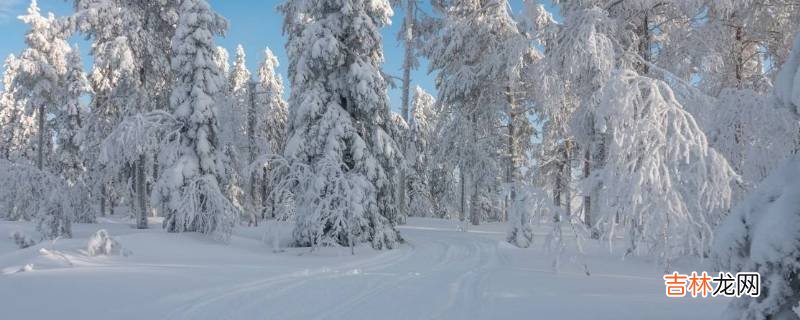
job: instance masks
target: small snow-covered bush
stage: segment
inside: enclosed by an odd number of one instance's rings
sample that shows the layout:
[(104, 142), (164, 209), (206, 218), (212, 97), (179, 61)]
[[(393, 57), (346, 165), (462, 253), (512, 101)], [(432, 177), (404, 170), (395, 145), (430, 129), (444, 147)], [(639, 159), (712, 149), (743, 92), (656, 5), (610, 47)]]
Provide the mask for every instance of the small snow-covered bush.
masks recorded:
[(37, 241), (33, 239), (26, 234), (20, 231), (15, 231), (8, 237), (13, 240), (17, 246), (21, 249), (27, 248), (32, 246), (36, 244), (38, 242)]
[(90, 256), (107, 255), (122, 255), (127, 256), (130, 252), (124, 249), (118, 241), (110, 236), (108, 232), (104, 229), (100, 229), (89, 239), (87, 251)]
[(509, 208), (509, 227), (506, 239), (510, 244), (520, 248), (527, 248), (532, 244), (534, 235), (531, 221), (534, 216), (536, 211), (543, 208), (545, 192), (520, 183), (518, 186), (514, 186), (514, 195)]
[(37, 229), (46, 239), (54, 239), (60, 237), (71, 237), (71, 224), (76, 214), (73, 199), (74, 195), (61, 178), (30, 165), (0, 160), (0, 181), (4, 182), (0, 190), (0, 214), (0, 219), (14, 221), (37, 221)]

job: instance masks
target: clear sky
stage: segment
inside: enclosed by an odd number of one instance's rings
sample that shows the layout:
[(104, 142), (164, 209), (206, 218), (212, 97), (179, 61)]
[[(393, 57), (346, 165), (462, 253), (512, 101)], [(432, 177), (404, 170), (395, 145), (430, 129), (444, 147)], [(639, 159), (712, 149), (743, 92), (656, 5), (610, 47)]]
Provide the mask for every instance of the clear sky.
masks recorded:
[[(218, 39), (218, 44), (228, 49), (232, 59), (237, 45), (242, 43), (247, 54), (248, 68), (254, 73), (266, 47), (270, 47), (280, 60), (279, 71), (286, 80), (286, 63), (287, 59), (284, 49), (285, 38), (282, 33), (282, 16), (275, 8), (283, 1), (277, 0), (209, 0), (211, 7), (229, 20), (229, 31), (225, 37)], [(25, 47), (24, 36), (27, 27), (15, 17), (24, 14), (30, 0), (0, 0), (0, 56), (2, 60), (10, 54), (17, 54)], [(384, 71), (394, 76), (401, 77), (403, 49), (396, 36), (402, 24), (404, 10), (397, 9), (393, 18), (393, 24), (383, 30), (385, 57)], [(72, 0), (39, 0), (39, 5), (43, 13), (52, 12), (58, 16), (71, 14), (72, 10)], [(421, 67), (412, 74), (412, 85), (419, 85), (430, 92), (435, 93), (433, 76), (428, 74), (426, 62), (421, 60)], [(81, 46), (87, 68), (91, 65), (91, 59), (88, 55), (91, 45), (78, 36), (71, 40)], [(391, 89), (389, 93), (393, 110), (399, 109), (401, 94), (399, 88)], [(521, 6), (521, 0), (511, 0), (512, 7), (516, 12)], [(425, 5), (429, 1), (419, 1)], [(399, 81), (395, 84), (400, 85)]]

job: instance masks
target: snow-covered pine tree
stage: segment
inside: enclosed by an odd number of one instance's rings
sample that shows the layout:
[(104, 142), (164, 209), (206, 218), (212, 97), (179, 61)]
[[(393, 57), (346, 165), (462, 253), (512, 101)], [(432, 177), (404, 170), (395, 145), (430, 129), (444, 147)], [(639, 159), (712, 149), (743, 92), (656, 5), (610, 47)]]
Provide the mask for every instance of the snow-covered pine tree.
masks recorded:
[[(145, 228), (148, 203), (147, 198), (152, 189), (151, 185), (160, 170), (157, 159), (150, 154), (142, 153), (119, 168), (121, 172), (101, 170), (98, 156), (102, 143), (116, 126), (126, 117), (168, 107), (171, 78), (170, 57), (171, 52), (170, 41), (173, 36), (177, 19), (176, 9), (177, 1), (75, 0), (76, 12), (70, 20), (72, 27), (80, 31), (93, 41), (93, 52), (95, 66), (91, 76), (95, 94), (92, 103), (93, 117), (90, 130), (88, 159), (92, 159), (91, 172), (95, 173), (93, 185), (99, 188), (101, 207), (105, 207), (106, 200), (110, 200), (112, 213), (115, 201), (123, 196), (123, 191), (130, 190), (131, 207), (135, 213), (138, 227)], [(147, 137), (132, 138), (136, 141), (149, 141)], [(149, 150), (153, 148), (133, 148), (138, 151)]]
[(82, 127), (86, 113), (80, 101), (81, 97), (90, 90), (87, 78), (83, 71), (79, 48), (75, 46), (67, 56), (67, 70), (62, 85), (64, 92), (63, 100), (55, 114), (58, 150), (58, 162), (56, 170), (66, 181), (68, 185), (76, 185), (85, 170), (84, 164), (80, 154), (84, 138)]
[(229, 54), (228, 50), (221, 46), (218, 46), (216, 49), (214, 59), (215, 62), (220, 69), (222, 73), (226, 76), (226, 81), (230, 71)]
[[(252, 112), (255, 123), (251, 126), (256, 138), (255, 145), (251, 141), (251, 147), (257, 154), (261, 154), (269, 152), (276, 154), (282, 153), (287, 137), (286, 132), (288, 113), (288, 107), (283, 97), (284, 93), (284, 87), (282, 79), (276, 70), (279, 64), (278, 59), (268, 47), (264, 52), (263, 60), (258, 69), (258, 76), (255, 95), (256, 103), (254, 104), (256, 109)], [(261, 139), (265, 139), (267, 145), (263, 145)], [(265, 149), (268, 145), (269, 149)]]
[[(247, 122), (246, 115), (252, 103), (250, 88), (251, 75), (246, 66), (246, 58), (244, 48), (238, 44), (236, 51), (236, 55), (232, 69), (228, 73), (223, 75), (225, 81), (216, 100), (218, 111), (218, 121), (221, 125), (220, 148), (224, 170), (219, 175), (226, 177), (225, 182), (222, 186), (226, 195), (231, 202), (242, 214), (242, 219), (247, 220), (250, 225), (256, 224), (257, 219), (255, 210), (248, 198), (249, 182), (245, 171), (248, 142), (247, 133)], [(223, 67), (219, 70), (225, 70), (224, 63), (217, 61), (217, 65)], [(220, 60), (218, 51), (216, 60)]]
[(172, 69), (175, 77), (173, 91), (170, 100), (174, 116), (181, 127), (177, 133), (167, 138), (170, 145), (165, 148), (165, 170), (157, 182), (153, 200), (165, 215), (163, 226), (168, 232), (200, 232), (214, 235), (222, 239), (229, 239), (237, 218), (237, 211), (220, 189), (219, 132), (217, 125), (215, 100), (223, 84), (224, 76), (213, 61), (216, 48), (213, 37), (222, 34), (227, 26), (227, 22), (213, 11), (205, 0), (182, 0), (179, 6), (177, 28), (172, 41)]
[(0, 158), (15, 162), (21, 162), (32, 163), (33, 158), (33, 149), (31, 145), (32, 138), (36, 133), (36, 119), (25, 112), (25, 100), (17, 95), (14, 81), (19, 67), (19, 61), (13, 54), (7, 57), (4, 64), (3, 85), (4, 90), (0, 95)]
[(46, 115), (54, 110), (59, 102), (62, 93), (59, 89), (59, 84), (66, 71), (67, 64), (66, 55), (72, 50), (65, 40), (67, 34), (51, 12), (47, 17), (42, 16), (36, 0), (32, 0), (26, 15), (20, 16), (20, 20), (29, 25), (30, 29), (26, 34), (25, 41), (28, 46), (19, 57), (19, 68), (13, 86), (16, 90), (15, 99), (26, 101), (28, 112), (34, 112), (38, 122), (36, 155), (36, 165), (41, 171), (45, 168), (46, 157), (52, 157), (52, 148), (51, 129), (46, 127), (48, 120)]
[(437, 83), (441, 102), (454, 110), (451, 124), (441, 124), (447, 127), (452, 139), (462, 140), (452, 144), (453, 148), (442, 155), (446, 161), (455, 152), (464, 193), (461, 202), (463, 212), (469, 211), (469, 219), (474, 225), (487, 218), (502, 219), (504, 212), (501, 188), (503, 173), (512, 163), (509, 158), (508, 131), (499, 128), (514, 129), (509, 124), (510, 115), (515, 114), (507, 107), (514, 104), (509, 88), (513, 75), (517, 73), (528, 50), (528, 41), (519, 33), (519, 29), (510, 14), (507, 1), (456, 1), (446, 3), (438, 9), (443, 16), (442, 25), (434, 41), (429, 41), (423, 51), (431, 63), (431, 70), (438, 70)]
[(82, 153), (84, 149), (85, 131), (83, 127), (86, 121), (85, 117), (88, 112), (81, 102), (81, 98), (91, 90), (90, 86), (83, 69), (79, 48), (75, 45), (67, 57), (67, 71), (60, 84), (63, 95), (62, 101), (55, 113), (55, 129), (57, 136), (57, 160), (55, 168), (58, 175), (65, 180), (69, 194), (68, 198), (77, 222), (95, 222), (95, 215), (92, 209), (89, 194), (90, 190), (86, 180), (86, 169)]
[(248, 147), (247, 128), (247, 115), (249, 111), (252, 100), (250, 89), (251, 78), (251, 74), (246, 65), (246, 56), (245, 51), (242, 45), (238, 45), (236, 51), (234, 63), (232, 68), (228, 77), (232, 101), (231, 112), (229, 112), (232, 116), (231, 128), (224, 129), (233, 131), (232, 138), (234, 139), (235, 153), (244, 155), (247, 154)]
[(434, 215), (434, 202), (432, 198), (430, 185), (431, 177), (434, 173), (434, 165), (431, 161), (431, 146), (435, 141), (435, 128), (437, 117), (436, 102), (433, 96), (424, 91), (421, 87), (416, 86), (411, 105), (409, 125), (410, 146), (407, 150), (406, 155), (407, 160), (413, 168), (413, 174), (407, 179), (409, 216), (430, 217)]
[[(286, 132), (288, 113), (287, 103), (283, 100), (284, 88), (282, 79), (276, 70), (279, 62), (277, 58), (270, 49), (266, 48), (264, 52), (263, 60), (259, 66), (253, 94), (253, 102), (248, 111), (248, 130), (249, 160), (251, 164), (257, 160), (258, 156), (264, 155), (271, 159), (282, 154), (287, 137)], [(272, 191), (278, 182), (269, 177), (281, 178), (277, 166), (268, 162), (265, 167), (256, 168), (251, 174), (252, 184), (251, 195), (253, 201), (261, 200), (262, 218), (273, 217), (288, 218), (289, 212), (279, 209), (287, 206), (277, 206), (286, 194)]]
[(402, 153), (385, 131), (390, 120), (386, 80), (381, 68), (383, 57), (379, 28), (389, 23), (392, 10), (387, 0), (346, 0), (329, 2), (309, 1), (286, 1), (279, 8), (285, 14), (284, 31), (288, 37), (287, 48), (292, 87), (290, 102), (289, 138), (284, 153), (292, 169), (290, 176), (302, 177), (296, 189), (297, 217), (294, 239), (297, 244), (303, 246), (337, 245), (350, 246), (366, 241), (375, 249), (394, 248), (401, 239), (395, 227), (397, 216), (393, 177), (397, 173)]
[(215, 55), (215, 63), (223, 73), (225, 82), (216, 99), (217, 108), (221, 111), (217, 114), (220, 131), (221, 159), (224, 169), (219, 175), (226, 178), (222, 187), (226, 196), (231, 202), (242, 214), (242, 219), (247, 219), (251, 225), (255, 222), (254, 209), (248, 206), (245, 190), (247, 185), (244, 178), (246, 138), (244, 134), (245, 122), (244, 112), (250, 103), (249, 92), (246, 84), (249, 80), (250, 74), (245, 65), (244, 49), (239, 45), (237, 49), (237, 54), (232, 70), (228, 61), (229, 55), (226, 49), (218, 46)]

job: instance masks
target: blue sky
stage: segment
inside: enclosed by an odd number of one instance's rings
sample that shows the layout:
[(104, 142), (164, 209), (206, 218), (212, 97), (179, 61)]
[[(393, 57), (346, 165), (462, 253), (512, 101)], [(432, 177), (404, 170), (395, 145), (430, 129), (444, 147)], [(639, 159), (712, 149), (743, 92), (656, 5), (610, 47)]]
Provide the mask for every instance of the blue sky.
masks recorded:
[[(233, 54), (237, 45), (242, 43), (247, 54), (247, 62), (251, 73), (255, 71), (266, 47), (270, 47), (280, 60), (279, 71), (286, 80), (287, 58), (284, 49), (285, 39), (281, 30), (282, 16), (275, 9), (282, 1), (276, 0), (210, 0), (211, 7), (229, 20), (229, 31), (225, 37), (218, 39), (218, 45), (225, 47)], [(0, 53), (2, 59), (11, 54), (17, 54), (25, 47), (24, 36), (27, 26), (21, 23), (16, 17), (24, 13), (29, 4), (29, 0), (0, 0)], [(384, 71), (394, 76), (401, 76), (403, 50), (401, 45), (396, 39), (396, 35), (402, 24), (403, 10), (397, 9), (393, 18), (393, 24), (383, 30), (385, 57)], [(72, 1), (60, 0), (38, 0), (43, 13), (52, 12), (58, 16), (72, 13)], [(428, 74), (426, 62), (422, 61), (420, 68), (412, 73), (412, 82), (431, 92), (435, 92), (433, 76)], [(87, 54), (91, 45), (78, 36), (71, 40), (80, 46), (84, 54), (87, 68), (91, 65), (91, 58)], [(392, 108), (396, 110), (400, 104), (400, 90), (396, 88), (389, 91)], [(521, 0), (512, 0), (512, 9), (516, 11), (521, 7)], [(424, 0), (419, 3), (430, 3)]]

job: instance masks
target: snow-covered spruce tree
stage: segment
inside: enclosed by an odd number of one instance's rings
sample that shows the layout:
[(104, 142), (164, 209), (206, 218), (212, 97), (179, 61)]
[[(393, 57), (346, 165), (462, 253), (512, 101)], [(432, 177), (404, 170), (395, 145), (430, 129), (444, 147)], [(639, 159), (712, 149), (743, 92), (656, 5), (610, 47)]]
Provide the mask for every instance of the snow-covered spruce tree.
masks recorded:
[(238, 213), (220, 188), (220, 170), (218, 133), (215, 103), (219, 90), (223, 86), (224, 76), (213, 61), (215, 47), (213, 37), (222, 34), (227, 26), (227, 22), (213, 11), (204, 0), (182, 0), (178, 10), (179, 17), (176, 31), (172, 41), (172, 67), (175, 78), (172, 95), (170, 100), (174, 116), (181, 127), (176, 134), (170, 136), (163, 164), (166, 169), (159, 178), (153, 196), (154, 205), (160, 207), (165, 216), (163, 227), (170, 232), (200, 232), (214, 235), (221, 239), (228, 239), (236, 222)]
[(90, 90), (87, 78), (82, 69), (82, 64), (79, 50), (76, 45), (67, 56), (67, 71), (62, 85), (64, 90), (63, 100), (55, 115), (58, 143), (58, 159), (57, 172), (66, 180), (68, 185), (76, 185), (85, 170), (80, 154), (84, 138), (82, 128), (86, 112), (80, 102), (81, 96)]
[(434, 172), (434, 163), (431, 163), (431, 146), (434, 142), (436, 121), (438, 117), (436, 107), (435, 98), (417, 85), (411, 104), (409, 127), (409, 138), (411, 146), (407, 149), (406, 158), (413, 167), (413, 174), (407, 179), (408, 189), (408, 207), (410, 216), (430, 217), (434, 215), (434, 202), (431, 195), (432, 191), (430, 187), (431, 176)]
[(215, 63), (220, 69), (224, 76), (225, 75), (227, 81), (227, 77), (230, 73), (229, 53), (228, 50), (221, 46), (218, 46), (216, 49), (214, 59)]
[(55, 172), (65, 180), (69, 195), (69, 200), (77, 222), (95, 222), (95, 215), (90, 205), (89, 188), (86, 182), (86, 169), (82, 154), (85, 137), (85, 131), (83, 127), (86, 120), (85, 117), (88, 112), (81, 103), (82, 96), (91, 90), (82, 65), (79, 48), (75, 45), (67, 57), (67, 69), (60, 86), (63, 93), (61, 104), (55, 112), (55, 129), (57, 136), (57, 161), (55, 165)]
[(20, 16), (20, 20), (29, 25), (30, 29), (26, 34), (25, 41), (28, 46), (19, 57), (19, 68), (13, 86), (16, 90), (15, 99), (26, 101), (28, 112), (34, 112), (38, 122), (36, 154), (36, 165), (41, 171), (45, 167), (46, 157), (52, 157), (52, 148), (51, 129), (46, 127), (48, 120), (46, 115), (54, 110), (59, 102), (62, 95), (59, 84), (66, 72), (67, 63), (66, 58), (71, 49), (65, 40), (67, 35), (52, 13), (47, 17), (42, 16), (36, 0), (32, 0), (26, 15)]
[[(282, 79), (276, 70), (278, 66), (278, 59), (268, 47), (264, 53), (263, 60), (259, 66), (253, 94), (253, 101), (248, 112), (248, 129), (249, 161), (252, 165), (260, 154), (270, 159), (282, 154), (287, 139), (286, 134), (288, 111), (287, 104), (283, 99), (284, 88)], [(278, 182), (269, 177), (279, 178), (278, 166), (272, 163), (266, 163), (264, 167), (254, 167), (250, 175), (253, 180), (251, 192), (252, 201), (261, 201), (262, 218), (271, 217), (279, 217), (286, 220), (290, 214), (284, 210), (287, 206), (278, 206), (286, 194), (272, 191)]]
[(528, 41), (519, 33), (519, 29), (510, 15), (507, 1), (455, 1), (442, 6), (438, 9), (444, 17), (439, 31), (423, 50), (430, 61), (432, 70), (438, 70), (437, 81), (441, 103), (448, 105), (453, 111), (452, 123), (440, 125), (450, 126), (451, 138), (459, 140), (442, 160), (457, 158), (461, 185), (463, 183), (462, 211), (469, 211), (470, 221), (475, 224), (486, 218), (502, 219), (504, 214), (501, 187), (503, 173), (512, 163), (509, 159), (508, 131), (500, 129), (514, 129), (508, 125), (512, 114), (509, 107), (514, 99), (509, 96), (509, 84), (521, 65), (522, 58), (528, 51)]
[[(794, 309), (800, 299), (800, 246), (798, 240), (800, 221), (800, 161), (796, 156), (774, 172), (766, 179), (744, 201), (737, 205), (716, 231), (712, 256), (717, 267), (723, 272), (760, 272), (762, 282), (759, 297), (743, 296), (732, 301), (724, 316), (729, 319), (800, 319)], [(791, 111), (795, 119), (800, 119), (798, 111), (800, 104), (800, 33), (796, 38), (792, 52), (778, 74), (775, 89), (774, 107)]]
[(609, 133), (604, 169), (593, 172), (591, 179), (602, 181), (604, 186), (598, 193), (604, 201), (598, 203), (599, 220), (611, 240), (614, 234), (616, 214), (620, 216), (627, 227), (627, 238), (630, 243), (628, 253), (657, 253), (667, 267), (673, 257), (692, 254), (703, 255), (707, 253), (712, 239), (712, 228), (729, 207), (732, 195), (731, 185), (737, 177), (727, 161), (707, 144), (706, 137), (692, 117), (675, 98), (671, 89), (665, 82), (642, 76), (626, 69), (614, 72), (611, 80), (599, 91), (595, 111), (595, 131)]
[(246, 57), (244, 49), (241, 45), (238, 45), (233, 66), (229, 76), (229, 88), (231, 93), (232, 101), (231, 112), (233, 120), (230, 124), (236, 126), (231, 128), (226, 128), (226, 130), (233, 130), (232, 136), (234, 140), (235, 151), (240, 154), (247, 154), (248, 145), (247, 130), (247, 120), (246, 116), (252, 103), (252, 99), (250, 90), (251, 74), (246, 65)]
[[(220, 131), (220, 140), (221, 160), (224, 170), (219, 174), (226, 178), (222, 187), (226, 196), (231, 202), (242, 214), (242, 218), (252, 225), (256, 222), (255, 210), (248, 201), (246, 192), (248, 183), (244, 170), (246, 166), (247, 139), (246, 135), (246, 113), (252, 103), (249, 85), (250, 81), (250, 73), (245, 64), (245, 53), (243, 47), (239, 45), (236, 51), (236, 56), (233, 67), (228, 73), (223, 73), (224, 81), (223, 86), (215, 99), (218, 111), (218, 119)], [(226, 66), (227, 58), (223, 62), (218, 48), (215, 57), (215, 63), (221, 70), (230, 69)]]
[[(533, 73), (543, 75), (535, 88), (538, 95), (540, 117), (547, 120), (543, 128), (544, 133), (539, 148), (538, 177), (552, 193), (555, 205), (565, 208), (553, 212), (564, 213), (564, 217), (555, 217), (557, 221), (565, 220), (571, 223), (579, 217), (573, 208), (577, 187), (574, 182), (576, 165), (583, 162), (584, 177), (593, 171), (602, 168), (606, 137), (593, 130), (594, 114), (592, 110), (594, 93), (608, 80), (616, 61), (616, 52), (613, 44), (614, 22), (605, 11), (588, 3), (566, 2), (561, 7), (564, 20), (555, 32), (546, 30), (553, 27), (547, 25), (549, 18), (535, 17), (547, 14), (533, 9), (534, 16), (530, 20), (545, 19), (544, 29), (535, 29), (534, 32), (543, 32), (541, 40), (545, 45), (546, 57)], [(584, 223), (591, 227), (597, 221), (592, 215), (592, 202), (602, 201), (595, 192), (602, 188), (601, 184), (585, 187), (583, 209)]]
[[(256, 99), (254, 114), (253, 118), (255, 122), (252, 126), (252, 130), (256, 139), (255, 144), (262, 145), (261, 139), (266, 140), (266, 145), (262, 146), (256, 146), (251, 143), (251, 147), (255, 152), (260, 153), (270, 152), (275, 153), (281, 153), (286, 142), (286, 132), (288, 113), (288, 107), (283, 98), (284, 90), (283, 80), (277, 72), (279, 62), (277, 58), (268, 47), (264, 52), (263, 60), (258, 69), (258, 78), (256, 84), (255, 101)], [(269, 150), (265, 149), (269, 146)]]
[(408, 159), (407, 151), (412, 147), (410, 137), (410, 132), (408, 124), (399, 113), (390, 112), (390, 119), (387, 123), (386, 130), (388, 134), (396, 143), (403, 155), (403, 160), (400, 165), (398, 174), (393, 181), (396, 185), (394, 189), (396, 191), (397, 207), (398, 212), (397, 221), (400, 224), (405, 224), (409, 215), (407, 203), (408, 203), (407, 176), (412, 175), (413, 167), (406, 159)]
[(20, 98), (15, 93), (17, 89), (14, 82), (19, 66), (19, 61), (12, 53), (5, 61), (3, 79), (3, 86), (4, 90), (0, 95), (0, 158), (16, 162), (23, 162), (30, 163), (34, 159), (30, 141), (36, 132), (36, 119), (25, 112), (25, 100)]
[(284, 153), (290, 162), (295, 176), (304, 167), (306, 172), (295, 190), (297, 210), (297, 222), (294, 234), (295, 243), (302, 246), (336, 245), (351, 246), (359, 242), (368, 242), (376, 249), (393, 248), (402, 240), (395, 226), (397, 214), (393, 178), (397, 171), (403, 154), (384, 129), (390, 122), (386, 81), (381, 69), (383, 57), (379, 27), (388, 24), (392, 11), (387, 0), (344, 0), (340, 1), (286, 1), (279, 8), (285, 14), (284, 31), (288, 35), (287, 51), (290, 58), (289, 71), (291, 75), (292, 91), (290, 102), (289, 138)]

